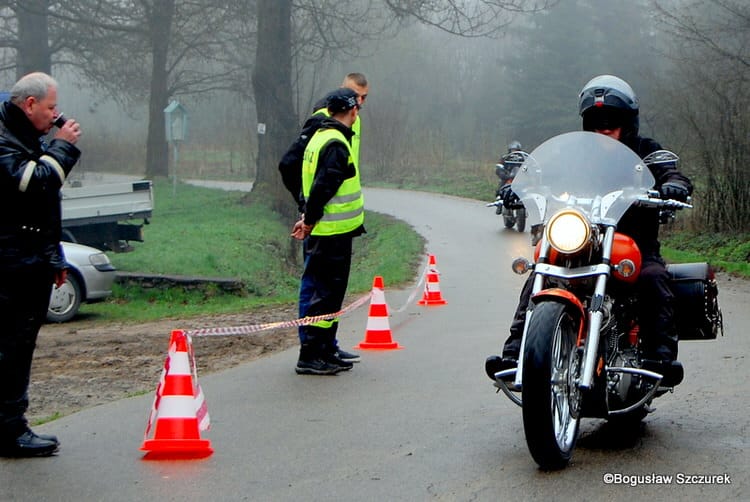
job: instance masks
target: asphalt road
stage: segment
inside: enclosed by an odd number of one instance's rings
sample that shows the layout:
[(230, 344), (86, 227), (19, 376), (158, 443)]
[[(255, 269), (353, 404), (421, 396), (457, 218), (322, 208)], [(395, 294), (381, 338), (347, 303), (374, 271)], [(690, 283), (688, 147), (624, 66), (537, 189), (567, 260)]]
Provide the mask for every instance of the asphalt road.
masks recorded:
[[(44, 459), (0, 460), (0, 500), (303, 500), (625, 500), (651, 498), (655, 500), (746, 500), (750, 482), (747, 354), (750, 343), (750, 313), (746, 307), (750, 289), (744, 281), (720, 281), (720, 299), (725, 317), (726, 337), (713, 342), (681, 343), (681, 358), (688, 374), (675, 393), (660, 398), (639, 434), (628, 437), (596, 420), (585, 420), (573, 462), (567, 470), (550, 473), (538, 471), (526, 448), (519, 408), (494, 391), (482, 368), (486, 355), (500, 349), (523, 279), (510, 273), (511, 257), (531, 254), (527, 235), (501, 229), (501, 219), (480, 202), (420, 193), (370, 189), (366, 191), (366, 207), (405, 219), (429, 240), (427, 252), (436, 256), (444, 307), (411, 306), (389, 318), (394, 339), (404, 347), (400, 351), (362, 351), (363, 359), (352, 371), (332, 377), (295, 376), (296, 349), (287, 351), (200, 379), (212, 419), (212, 430), (202, 436), (212, 441), (214, 455), (202, 460), (146, 461), (139, 450), (153, 395), (136, 397), (87, 410), (41, 426), (38, 431), (59, 434), (63, 445), (58, 456)], [(351, 348), (364, 338), (368, 309), (363, 307), (343, 318), (339, 338)], [(386, 278), (385, 293), (392, 312), (404, 305), (411, 290), (390, 290)], [(686, 475), (720, 475), (731, 484), (685, 485)], [(674, 476), (672, 483), (650, 484), (642, 475)], [(194, 340), (195, 352), (200, 367), (201, 339)], [(608, 473), (621, 483), (605, 484)]]

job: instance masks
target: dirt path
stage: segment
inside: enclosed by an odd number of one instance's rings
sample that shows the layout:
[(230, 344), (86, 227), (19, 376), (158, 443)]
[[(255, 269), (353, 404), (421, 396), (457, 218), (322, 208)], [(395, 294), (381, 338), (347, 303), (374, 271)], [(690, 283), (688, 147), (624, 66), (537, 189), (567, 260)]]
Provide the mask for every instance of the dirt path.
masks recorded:
[[(265, 309), (243, 314), (202, 317), (186, 321), (167, 320), (141, 324), (111, 323), (82, 319), (67, 323), (45, 325), (40, 332), (33, 364), (28, 418), (33, 422), (59, 415), (66, 415), (88, 407), (109, 402), (136, 394), (154, 392), (163, 368), (171, 330), (239, 326), (296, 319), (296, 306), (280, 308)], [(271, 353), (297, 345), (296, 328), (264, 331), (253, 335), (210, 337), (201, 337), (193, 340), (199, 376), (229, 368)]]

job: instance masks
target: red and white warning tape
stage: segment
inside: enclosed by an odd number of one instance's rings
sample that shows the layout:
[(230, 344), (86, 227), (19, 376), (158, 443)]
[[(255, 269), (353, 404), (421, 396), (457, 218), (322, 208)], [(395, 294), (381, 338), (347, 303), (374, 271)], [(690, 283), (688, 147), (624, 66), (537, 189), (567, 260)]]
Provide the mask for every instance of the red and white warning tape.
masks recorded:
[(420, 290), (420, 288), (424, 282), (428, 272), (439, 273), (434, 267), (431, 270), (429, 265), (427, 265), (420, 276), (419, 280), (410, 294), (406, 301), (398, 310), (391, 311), (389, 307), (389, 312), (394, 313), (400, 313), (406, 310), (408, 307), (415, 299)]
[[(312, 324), (319, 321), (333, 319), (341, 316), (358, 308), (368, 302), (371, 298), (372, 292), (362, 296), (355, 301), (338, 312), (334, 313), (302, 318), (293, 320), (242, 326), (230, 327), (202, 328), (190, 330), (183, 330), (186, 335), (195, 337), (216, 336), (245, 335), (273, 329), (296, 327)], [(421, 274), (419, 281), (403, 306), (397, 310), (388, 312), (397, 313), (403, 312), (414, 300), (419, 291), (420, 287), (423, 283), (428, 272), (435, 273), (439, 273), (434, 267), (430, 268), (428, 265)]]
[(233, 327), (206, 328), (190, 330), (185, 330), (185, 333), (195, 337), (210, 336), (244, 335), (272, 329), (294, 327), (308, 325), (323, 320), (329, 320), (343, 315), (359, 307), (367, 302), (371, 298), (371, 293), (367, 293), (355, 301), (338, 312), (316, 316), (306, 317), (294, 320)]

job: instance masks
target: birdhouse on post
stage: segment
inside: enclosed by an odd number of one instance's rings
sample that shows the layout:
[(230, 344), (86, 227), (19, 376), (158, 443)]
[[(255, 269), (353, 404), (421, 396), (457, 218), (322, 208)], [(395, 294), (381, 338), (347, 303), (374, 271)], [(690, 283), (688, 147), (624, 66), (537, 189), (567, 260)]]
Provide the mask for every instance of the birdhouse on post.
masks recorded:
[(166, 131), (166, 138), (168, 142), (177, 142), (187, 140), (188, 114), (187, 109), (176, 100), (172, 100), (164, 110)]
[(172, 100), (164, 110), (165, 117), (166, 137), (167, 141), (172, 144), (173, 150), (173, 166), (172, 170), (173, 190), (173, 195), (176, 195), (177, 175), (177, 169), (179, 162), (179, 144), (187, 139), (188, 117), (187, 109), (176, 100)]

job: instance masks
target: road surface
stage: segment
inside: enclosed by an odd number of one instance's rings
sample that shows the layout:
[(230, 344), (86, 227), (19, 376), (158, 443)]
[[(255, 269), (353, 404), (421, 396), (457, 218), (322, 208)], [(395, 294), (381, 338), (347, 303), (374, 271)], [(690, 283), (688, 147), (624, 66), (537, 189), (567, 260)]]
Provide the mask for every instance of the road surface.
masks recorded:
[[(719, 296), (725, 314), (726, 336), (714, 342), (681, 343), (681, 356), (687, 376), (677, 391), (658, 400), (641, 433), (631, 438), (610, 430), (601, 421), (587, 420), (570, 468), (548, 474), (537, 469), (525, 446), (520, 409), (494, 390), (483, 369), (484, 357), (500, 349), (523, 279), (510, 273), (511, 257), (530, 254), (528, 235), (501, 229), (501, 219), (480, 202), (422, 193), (369, 189), (365, 191), (367, 208), (396, 215), (410, 223), (428, 239), (427, 253), (435, 255), (445, 306), (423, 307), (412, 304), (389, 319), (393, 338), (403, 346), (402, 350), (366, 352), (352, 371), (332, 377), (295, 376), (296, 349), (280, 353), (201, 379), (212, 420), (212, 430), (202, 436), (211, 441), (215, 453), (203, 460), (144, 461), (139, 450), (153, 395), (139, 396), (90, 409), (41, 426), (38, 431), (58, 434), (63, 444), (59, 455), (46, 459), (0, 460), (0, 500), (118, 501), (123, 500), (375, 500), (636, 500), (746, 500), (750, 482), (747, 354), (750, 344), (747, 282), (722, 279)], [(340, 340), (350, 348), (364, 339), (368, 308), (360, 308), (341, 320)], [(392, 311), (403, 305), (412, 289), (390, 290), (386, 279), (385, 294)], [(687, 475), (714, 475), (731, 484), (684, 484)], [(673, 476), (673, 481), (650, 485), (645, 475)], [(200, 367), (201, 338), (193, 340)], [(609, 474), (621, 483), (605, 484)]]

